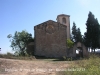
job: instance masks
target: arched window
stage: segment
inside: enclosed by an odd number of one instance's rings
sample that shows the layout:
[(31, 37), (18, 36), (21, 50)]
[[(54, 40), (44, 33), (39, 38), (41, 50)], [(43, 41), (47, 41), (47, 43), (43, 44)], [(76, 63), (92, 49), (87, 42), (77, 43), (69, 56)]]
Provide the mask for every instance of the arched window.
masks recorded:
[(65, 24), (66, 24), (66, 18), (62, 18), (62, 23)]

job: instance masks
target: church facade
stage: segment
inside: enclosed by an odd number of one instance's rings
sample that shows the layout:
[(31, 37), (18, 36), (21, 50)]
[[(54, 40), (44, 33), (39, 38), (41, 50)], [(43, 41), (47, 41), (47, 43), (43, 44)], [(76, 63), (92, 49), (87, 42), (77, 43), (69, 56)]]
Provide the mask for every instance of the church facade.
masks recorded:
[(34, 36), (35, 40), (34, 44), (35, 46), (34, 55), (38, 56), (53, 57), (58, 57), (67, 56), (67, 48), (66, 43), (67, 37), (69, 40), (70, 36), (70, 26), (69, 17), (71, 16), (62, 14), (60, 15), (58, 15), (57, 18), (57, 22), (50, 20), (47, 21), (35, 26), (34, 29), (34, 34), (35, 38)]

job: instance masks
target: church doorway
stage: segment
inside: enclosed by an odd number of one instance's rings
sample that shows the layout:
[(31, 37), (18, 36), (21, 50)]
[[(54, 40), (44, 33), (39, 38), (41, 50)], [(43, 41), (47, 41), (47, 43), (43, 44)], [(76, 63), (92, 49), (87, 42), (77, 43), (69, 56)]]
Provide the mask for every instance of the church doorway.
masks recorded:
[(78, 58), (82, 57), (83, 59), (83, 52), (82, 47), (77, 47), (76, 52), (76, 57)]

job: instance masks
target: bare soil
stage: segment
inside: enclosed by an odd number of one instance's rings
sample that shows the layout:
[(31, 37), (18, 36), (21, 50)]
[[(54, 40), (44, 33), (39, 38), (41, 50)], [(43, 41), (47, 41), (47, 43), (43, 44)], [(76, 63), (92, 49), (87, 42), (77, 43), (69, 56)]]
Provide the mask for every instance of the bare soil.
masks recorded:
[(68, 61), (54, 61), (47, 59), (48, 60), (41, 59), (27, 60), (22, 60), (8, 59), (0, 58), (0, 75), (56, 75), (56, 72), (57, 74), (60, 70), (65, 69), (67, 68), (69, 64), (68, 65)]

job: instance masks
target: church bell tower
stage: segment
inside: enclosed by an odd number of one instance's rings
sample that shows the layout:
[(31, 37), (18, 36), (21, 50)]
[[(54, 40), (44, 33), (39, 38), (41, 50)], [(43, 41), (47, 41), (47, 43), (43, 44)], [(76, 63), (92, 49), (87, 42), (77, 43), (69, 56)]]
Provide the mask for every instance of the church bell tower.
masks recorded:
[(67, 39), (70, 39), (70, 16), (69, 15), (61, 14), (59, 15), (58, 15), (56, 20), (58, 20), (56, 21), (62, 24), (67, 26)]

